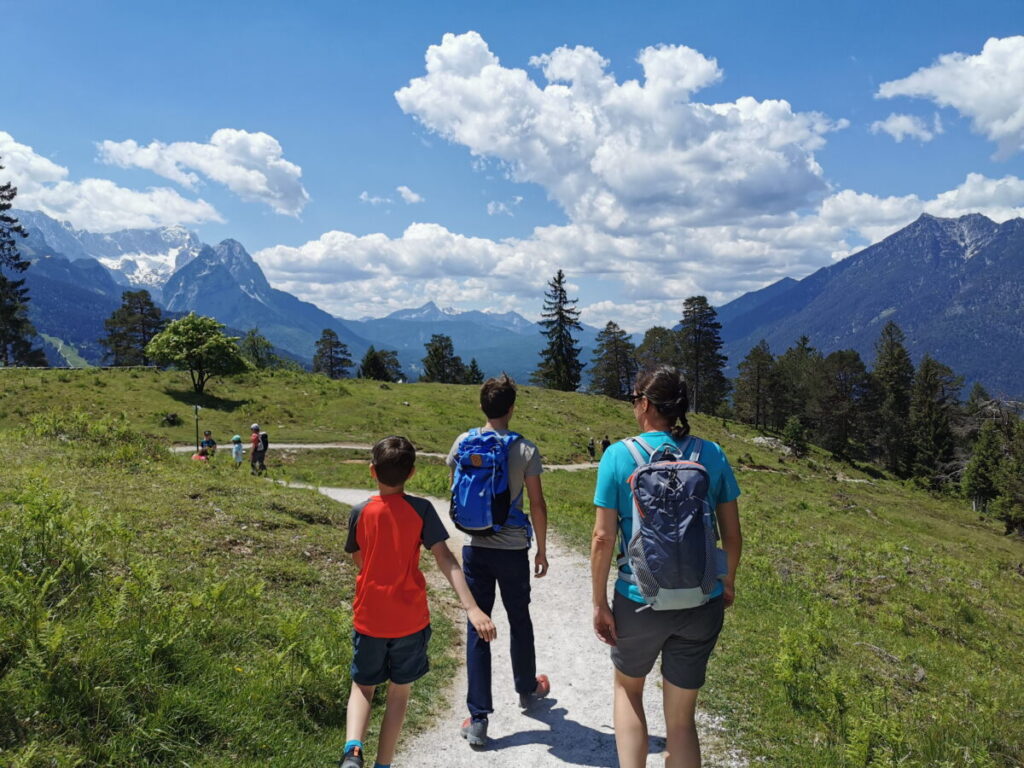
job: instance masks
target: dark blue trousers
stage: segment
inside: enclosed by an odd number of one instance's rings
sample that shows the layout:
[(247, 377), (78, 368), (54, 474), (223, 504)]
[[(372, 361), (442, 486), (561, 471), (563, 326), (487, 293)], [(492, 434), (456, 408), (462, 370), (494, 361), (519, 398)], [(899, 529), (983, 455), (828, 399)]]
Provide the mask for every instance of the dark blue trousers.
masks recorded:
[[(533, 626), (529, 611), (531, 570), (528, 549), (503, 550), (469, 546), (463, 546), (463, 571), (470, 590), (481, 610), (490, 615), (495, 604), (496, 586), (500, 591), (502, 600), (510, 625), (510, 653), (516, 693), (530, 693), (536, 689), (536, 664)], [(470, 714), (475, 717), (484, 717), (493, 711), (491, 684), (491, 644), (481, 639), (472, 625), (467, 622), (467, 658), (468, 688), (467, 703)]]

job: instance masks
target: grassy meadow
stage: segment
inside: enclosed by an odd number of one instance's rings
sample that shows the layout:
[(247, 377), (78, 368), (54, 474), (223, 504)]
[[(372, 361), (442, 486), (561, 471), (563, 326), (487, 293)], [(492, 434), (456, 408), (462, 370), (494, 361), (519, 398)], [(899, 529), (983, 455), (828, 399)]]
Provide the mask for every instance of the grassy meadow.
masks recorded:
[[(191, 441), (194, 429), (182, 375), (137, 371), (0, 371), (0, 430), (10, 450), (0, 492), (0, 766), (318, 765), (333, 757), (343, 738), (353, 572), (343, 553), (345, 509), (317, 495), (253, 479), (220, 461), (204, 467), (162, 450), (160, 444)], [(977, 517), (963, 500), (932, 495), (873, 470), (841, 463), (817, 450), (800, 460), (752, 443), (757, 433), (741, 425), (694, 417), (694, 432), (722, 443), (740, 479), (745, 548), (737, 592), (701, 698), (752, 762), (797, 768), (1010, 768), (1024, 763), (1024, 541), (1001, 536), (1001, 526)], [(369, 441), (384, 434), (405, 433), (424, 451), (446, 451), (458, 431), (480, 421), (473, 387), (390, 385), (282, 373), (213, 382), (202, 421), (222, 441), (254, 419), (267, 426), (273, 441)], [(523, 389), (513, 427), (535, 440), (550, 463), (584, 459), (586, 438), (632, 431), (629, 407), (604, 398)], [(271, 475), (310, 483), (370, 488), (365, 451), (272, 451)], [(594, 471), (548, 473), (543, 480), (553, 528), (582, 552), (589, 547)], [(443, 496), (448, 473), (437, 458), (421, 457), (410, 491)], [(429, 717), (430, 686), (446, 678), (443, 671), (417, 690), (417, 717)], [(447, 623), (435, 637), (438, 649), (455, 644)], [(159, 426), (168, 410), (186, 418), (183, 427)]]

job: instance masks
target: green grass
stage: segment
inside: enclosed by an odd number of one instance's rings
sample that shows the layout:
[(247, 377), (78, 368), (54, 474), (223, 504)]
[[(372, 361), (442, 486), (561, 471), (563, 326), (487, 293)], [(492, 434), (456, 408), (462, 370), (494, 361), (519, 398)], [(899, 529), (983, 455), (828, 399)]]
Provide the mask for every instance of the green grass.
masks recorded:
[[(115, 424), (94, 427), (86, 420), (70, 440), (7, 433), (8, 456), (0, 486), (0, 550), (5, 558), (2, 616), (17, 615), (18, 646), (0, 640), (0, 670), (17, 657), (17, 673), (0, 673), (0, 744), (8, 744), (0, 765), (299, 765), (303, 753), (324, 763), (340, 743), (352, 570), (341, 555), (344, 510), (309, 492), (273, 487), (219, 461), (208, 467), (169, 456)], [(738, 473), (745, 546), (736, 599), (710, 669), (702, 706), (721, 716), (735, 745), (767, 765), (800, 768), (1008, 768), (1024, 764), (1024, 545), (971, 513), (964, 500), (934, 496), (873, 470), (839, 463), (819, 451), (796, 461), (751, 443), (756, 433), (740, 425), (695, 417), (694, 431), (723, 445)], [(390, 433), (406, 433), (421, 450), (445, 452), (456, 433), (480, 420), (474, 388), (439, 385), (380, 385), (287, 373), (216, 382), (203, 419), (221, 440), (258, 419), (276, 441), (372, 440)], [(169, 441), (190, 441), (193, 427), (161, 428), (157, 415), (170, 410), (190, 416), (182, 375), (145, 372), (0, 372), (0, 427), (20, 427), (57, 404), (124, 416), (125, 423)], [(586, 436), (633, 432), (628, 406), (602, 398), (523, 389), (513, 426), (537, 442), (549, 463), (583, 459)], [(370, 488), (365, 451), (272, 452), (272, 474), (318, 484)], [(548, 473), (543, 480), (553, 526), (573, 547), (588, 549), (594, 471)], [(448, 473), (435, 458), (421, 457), (410, 491), (444, 496)], [(424, 686), (415, 693), (420, 717), (434, 694)], [(57, 556), (33, 555), (40, 543), (61, 549)], [(32, 430), (53, 434), (43, 418)]]
[(69, 344), (58, 338), (44, 334), (40, 334), (42, 338), (55, 347), (59, 353), (64, 359), (68, 365), (77, 368), (88, 368), (92, 367), (85, 359), (81, 357), (77, 350), (73, 345)]
[[(269, 371), (213, 380), (203, 397), (197, 397), (190, 388), (187, 374), (152, 370), (79, 370), (51, 371), (0, 369), (0, 428), (22, 426), (30, 414), (48, 411), (62, 398), (90, 414), (122, 414), (133, 428), (182, 445), (195, 442), (194, 404), (200, 404), (201, 429), (210, 429), (221, 445), (237, 433), (247, 437), (249, 424), (257, 421), (269, 432), (272, 443), (296, 442), (369, 441), (394, 433), (408, 435), (420, 450), (446, 452), (458, 431), (482, 424), (477, 387), (436, 384), (389, 384), (385, 390), (378, 382), (358, 380), (333, 381), (325, 377), (290, 371)], [(589, 437), (622, 436), (629, 427), (628, 413), (619, 402), (607, 398), (520, 387), (514, 425), (543, 447), (548, 462), (561, 463), (584, 460)], [(175, 427), (160, 426), (167, 413), (177, 414), (184, 423)]]
[[(732, 460), (741, 486), (745, 552), (738, 582), (738, 596), (711, 666), (702, 705), (725, 719), (730, 735), (751, 756), (774, 766), (812, 767), (1007, 768), (1024, 764), (1024, 678), (1019, 667), (1024, 649), (1024, 542), (1001, 536), (999, 526), (976, 517), (962, 500), (933, 496), (867, 467), (864, 471), (834, 461), (820, 450), (801, 460), (780, 456), (750, 441), (758, 434), (740, 425), (694, 416), (694, 431), (722, 443)], [(544, 474), (544, 487), (553, 528), (582, 552), (588, 548), (593, 519), (592, 496), (596, 474), (593, 470)], [(359, 487), (366, 479), (365, 451), (302, 452), (291, 455), (281, 466), (282, 474), (320, 484)], [(440, 495), (435, 480), (448, 478), (444, 468), (421, 459), (420, 471), (431, 474), (421, 491)]]
[[(34, 417), (22, 432), (2, 432), (2, 443), (19, 448), (8, 452), (0, 485), (0, 765), (10, 768), (93, 766), (315, 766), (336, 760), (344, 740), (344, 711), (348, 693), (354, 568), (344, 551), (346, 508), (310, 491), (287, 489), (232, 469), (227, 461), (207, 466), (168, 453), (162, 444), (141, 436), (119, 421), (52, 413)], [(432, 657), (434, 672), (418, 684), (409, 722), (415, 728), (427, 721), (455, 667), (453, 626), (435, 600)]]

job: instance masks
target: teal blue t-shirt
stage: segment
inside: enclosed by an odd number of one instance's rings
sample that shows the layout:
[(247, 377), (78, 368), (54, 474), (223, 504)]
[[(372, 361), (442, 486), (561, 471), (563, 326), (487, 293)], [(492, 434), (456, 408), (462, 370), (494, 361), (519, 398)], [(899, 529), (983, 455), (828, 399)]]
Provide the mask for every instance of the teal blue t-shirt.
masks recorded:
[[(618, 510), (619, 529), (624, 541), (629, 541), (632, 535), (632, 497), (628, 479), (636, 468), (636, 463), (625, 444), (620, 441), (610, 446), (604, 453), (599, 465), (594, 500), (594, 506)], [(718, 504), (735, 500), (740, 496), (740, 491), (733, 472), (723, 451), (717, 443), (703, 440), (699, 461), (707, 470), (709, 477), (708, 504), (715, 510)], [(616, 591), (640, 604), (645, 602), (638, 588), (620, 576), (616, 582)], [(639, 435), (645, 442), (655, 449), (673, 441), (670, 435), (664, 432), (647, 432)], [(724, 592), (720, 580), (710, 597), (716, 597)], [(688, 446), (689, 437), (676, 444), (684, 451)]]

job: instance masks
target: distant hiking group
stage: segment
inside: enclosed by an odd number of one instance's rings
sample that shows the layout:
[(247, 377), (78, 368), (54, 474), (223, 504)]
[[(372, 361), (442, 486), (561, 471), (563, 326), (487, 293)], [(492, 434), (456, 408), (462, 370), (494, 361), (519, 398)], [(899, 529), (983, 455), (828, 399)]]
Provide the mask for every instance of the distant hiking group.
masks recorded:
[[(253, 423), (250, 427), (250, 456), (251, 474), (256, 475), (262, 475), (266, 473), (265, 457), (269, 448), (269, 437), (266, 431), (262, 431), (258, 423)], [(205, 430), (196, 452), (192, 457), (193, 461), (208, 462), (213, 459), (217, 451), (218, 445), (210, 430)], [(232, 459), (236, 470), (240, 467), (243, 461), (245, 451), (241, 435), (237, 434), (231, 438), (231, 449)]]
[[(479, 400), (486, 422), (457, 436), (446, 458), (451, 480), (450, 520), (465, 536), (461, 568), (447, 545), (448, 531), (430, 501), (405, 493), (405, 484), (415, 473), (415, 448), (405, 436), (384, 437), (373, 446), (370, 470), (379, 492), (351, 509), (346, 547), (359, 569), (353, 606), (352, 686), (347, 708), (347, 735), (339, 768), (361, 768), (376, 686), (389, 685), (374, 768), (390, 768), (414, 682), (428, 672), (431, 627), (425, 580), (419, 566), (420, 547), (429, 549), (467, 612), (467, 715), (459, 730), (472, 748), (486, 747), (489, 717), (495, 712), (491, 688), (491, 644), (497, 633), (490, 616), (498, 591), (508, 616), (514, 684), (522, 709), (552, 692), (552, 681), (537, 670), (534, 630), (530, 612), (531, 577), (546, 576), (548, 516), (540, 477), (543, 471), (539, 447), (509, 428), (516, 400), (516, 383), (505, 374), (482, 383)], [(687, 384), (678, 369), (662, 365), (641, 370), (629, 395), (640, 434), (613, 444), (606, 437), (594, 492), (595, 518), (591, 556), (594, 633), (611, 648), (615, 737), (620, 767), (646, 767), (649, 745), (643, 698), (645, 678), (661, 658), (668, 768), (699, 768), (701, 759), (695, 720), (696, 699), (723, 624), (724, 610), (734, 601), (736, 572), (742, 547), (735, 477), (720, 446), (689, 434)], [(618, 569), (614, 600), (609, 606), (607, 584), (613, 558)], [(536, 537), (536, 551), (531, 564), (529, 550)], [(524, 489), (529, 500), (528, 512), (523, 505)]]

